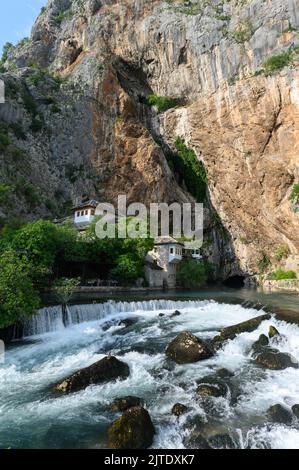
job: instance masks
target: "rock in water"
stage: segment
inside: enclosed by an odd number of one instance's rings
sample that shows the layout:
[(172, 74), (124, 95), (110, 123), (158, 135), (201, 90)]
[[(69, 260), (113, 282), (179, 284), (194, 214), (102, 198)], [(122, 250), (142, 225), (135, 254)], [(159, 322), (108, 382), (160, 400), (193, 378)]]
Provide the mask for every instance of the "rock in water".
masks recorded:
[(216, 397), (223, 397), (227, 395), (228, 389), (227, 385), (224, 382), (213, 379), (211, 379), (209, 377), (201, 379), (201, 380), (198, 387), (196, 391), (198, 395), (204, 395)]
[(166, 355), (177, 363), (179, 364), (192, 363), (207, 359), (213, 356), (214, 353), (212, 349), (206, 342), (195, 336), (190, 332), (186, 331), (179, 334), (168, 346), (166, 350)]
[(211, 449), (211, 447), (208, 442), (206, 438), (203, 436), (201, 432), (197, 431), (193, 431), (189, 436), (184, 439), (184, 444), (186, 448), (193, 449)]
[(294, 368), (298, 368), (299, 365), (295, 358), (288, 354), (277, 351), (265, 351), (261, 353), (256, 357), (256, 362), (260, 365), (266, 368), (274, 370), (282, 370), (290, 367)]
[(129, 408), (121, 417), (112, 423), (108, 430), (108, 447), (111, 449), (146, 449), (152, 445), (155, 431), (152, 421), (148, 412), (141, 406)]
[(109, 381), (119, 379), (117, 378), (123, 379), (127, 378), (130, 374), (129, 366), (125, 363), (112, 356), (104, 358), (92, 365), (76, 372), (55, 386), (54, 390), (59, 392), (68, 393), (81, 390), (92, 384), (98, 384)]
[(236, 448), (236, 446), (233, 440), (229, 435), (230, 434), (218, 434), (208, 438), (208, 442), (213, 449), (232, 449)]
[(123, 412), (133, 407), (140, 406), (142, 401), (139, 397), (131, 396), (128, 396), (124, 397), (118, 398), (113, 401), (109, 407), (110, 411), (115, 412)]
[(170, 318), (176, 317), (181, 315), (181, 311), (180, 313), (177, 309), (175, 312), (170, 315)]
[(255, 330), (263, 321), (271, 318), (271, 314), (266, 314), (259, 316), (241, 323), (229, 327), (223, 328), (220, 332), (220, 334), (213, 339), (213, 344), (217, 345), (218, 344), (230, 339), (234, 339), (238, 334), (245, 332), (251, 332)]
[(277, 404), (272, 406), (268, 409), (267, 414), (268, 418), (273, 422), (283, 424), (290, 424), (292, 421), (292, 415), (290, 411), (281, 405)]
[(180, 416), (184, 414), (188, 411), (188, 407), (180, 403), (176, 403), (173, 407), (172, 410), (172, 414), (176, 416)]
[(256, 342), (254, 342), (252, 346), (252, 350), (256, 353), (260, 353), (264, 351), (265, 347), (267, 347), (269, 344), (269, 340), (267, 336), (263, 334), (261, 334)]
[(299, 404), (296, 404), (292, 406), (292, 412), (294, 413), (295, 417), (299, 419)]
[(280, 336), (280, 334), (278, 330), (273, 326), (271, 325), (269, 328), (269, 332), (268, 334), (270, 339), (276, 336)]

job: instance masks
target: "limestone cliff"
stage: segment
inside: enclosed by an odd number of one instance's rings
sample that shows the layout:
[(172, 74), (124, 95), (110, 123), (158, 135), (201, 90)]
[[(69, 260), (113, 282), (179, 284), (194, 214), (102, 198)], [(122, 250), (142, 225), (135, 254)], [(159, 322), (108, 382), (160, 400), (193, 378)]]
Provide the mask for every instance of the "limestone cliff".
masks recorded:
[[(167, 162), (167, 152), (173, 150), (176, 138), (181, 136), (207, 168), (209, 192), (206, 250), (218, 265), (220, 274), (224, 277), (241, 272), (256, 272), (278, 262), (274, 258), (280, 247), (285, 246), (285, 259), (278, 261), (289, 268), (298, 270), (299, 219), (289, 199), (294, 183), (299, 180), (298, 136), (299, 124), (299, 82), (298, 65), (299, 0), (192, 0), (188, 1), (104, 0), (50, 0), (33, 27), (31, 38), (10, 49), (1, 76), (6, 84), (7, 102), (0, 106), (1, 133), (6, 132), (10, 140), (1, 144), (1, 174), (8, 188), (2, 205), (2, 216), (29, 214), (33, 217), (64, 213), (75, 199), (84, 195), (114, 201), (119, 193), (127, 193), (130, 201), (192, 201), (181, 178), (173, 173)], [(172, 97), (179, 105), (159, 114), (145, 103), (149, 94)]]

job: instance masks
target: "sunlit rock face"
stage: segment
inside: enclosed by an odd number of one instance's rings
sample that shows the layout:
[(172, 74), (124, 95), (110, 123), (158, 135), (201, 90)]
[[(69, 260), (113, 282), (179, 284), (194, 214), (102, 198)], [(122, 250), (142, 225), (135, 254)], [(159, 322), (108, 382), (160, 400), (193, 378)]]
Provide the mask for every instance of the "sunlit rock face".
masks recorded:
[[(5, 105), (0, 105), (0, 120), (10, 125), (21, 120), (27, 139), (20, 139), (8, 128), (12, 144), (26, 151), (25, 166), (22, 160), (9, 158), (6, 148), (1, 164), (1, 172), (8, 183), (24, 181), (40, 195), (38, 202), (21, 191), (12, 193), (9, 210), (2, 204), (2, 217), (7, 217), (8, 213), (33, 217), (65, 212), (76, 199), (84, 195), (115, 202), (118, 194), (127, 194), (129, 201), (155, 202), (192, 201), (192, 197), (168, 165), (165, 155), (166, 148), (172, 149), (179, 135), (204, 163), (208, 174), (210, 207), (207, 218), (208, 238), (212, 240), (207, 252), (223, 277), (244, 272), (258, 272), (260, 260), (266, 255), (274, 265), (276, 248), (285, 244), (290, 252), (280, 263), (287, 269), (298, 270), (299, 222), (289, 198), (293, 185), (299, 179), (298, 136), (299, 103), (297, 55), (299, 19), (299, 1), (295, 0), (209, 1), (170, 2), (137, 0), (51, 0), (34, 25), (30, 41), (23, 42), (8, 54), (7, 73), (2, 75), (5, 81), (18, 84), (17, 90), (10, 92)], [(146, 96), (153, 94), (177, 98), (179, 106), (159, 114), (144, 103)], [(284, 67), (263, 72), (265, 62), (276, 54), (283, 54), (283, 59), (288, 58)], [(33, 68), (43, 68), (42, 78), (32, 79)], [(36, 105), (34, 110), (24, 100), (24, 94), (30, 95)], [(41, 125), (35, 126), (36, 116), (42, 120)], [(62, 79), (58, 87), (53, 75)]]

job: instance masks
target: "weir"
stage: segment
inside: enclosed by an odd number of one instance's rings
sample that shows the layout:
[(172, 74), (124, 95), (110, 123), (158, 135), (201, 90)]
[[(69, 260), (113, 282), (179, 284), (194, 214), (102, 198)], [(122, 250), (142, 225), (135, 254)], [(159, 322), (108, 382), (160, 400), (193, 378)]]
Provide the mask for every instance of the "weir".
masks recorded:
[[(133, 302), (124, 302), (110, 301), (102, 303), (78, 305), (72, 305), (67, 308), (68, 315), (67, 322), (68, 326), (85, 322), (99, 320), (111, 315), (143, 311), (174, 310), (178, 309), (195, 308), (200, 307), (208, 303), (208, 301), (182, 301), (162, 300), (137, 301)], [(32, 336), (54, 331), (61, 330), (65, 328), (63, 320), (61, 305), (41, 308), (37, 315), (25, 321), (23, 333), (24, 337)]]

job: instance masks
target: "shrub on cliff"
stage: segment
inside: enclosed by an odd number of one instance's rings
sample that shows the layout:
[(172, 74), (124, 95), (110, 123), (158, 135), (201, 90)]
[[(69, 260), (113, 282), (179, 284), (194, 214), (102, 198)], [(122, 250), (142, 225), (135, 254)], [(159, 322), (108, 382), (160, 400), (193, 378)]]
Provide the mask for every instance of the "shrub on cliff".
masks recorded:
[(293, 271), (285, 271), (281, 269), (278, 270), (270, 274), (268, 277), (269, 280), (284, 280), (297, 279), (297, 276), (295, 272)]
[(155, 106), (157, 109), (158, 113), (160, 113), (164, 112), (169, 109), (176, 107), (178, 103), (177, 100), (169, 97), (164, 96), (160, 96), (152, 94), (147, 97), (147, 104), (151, 106)]

